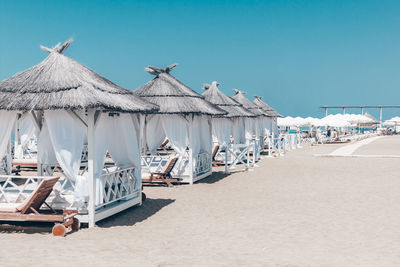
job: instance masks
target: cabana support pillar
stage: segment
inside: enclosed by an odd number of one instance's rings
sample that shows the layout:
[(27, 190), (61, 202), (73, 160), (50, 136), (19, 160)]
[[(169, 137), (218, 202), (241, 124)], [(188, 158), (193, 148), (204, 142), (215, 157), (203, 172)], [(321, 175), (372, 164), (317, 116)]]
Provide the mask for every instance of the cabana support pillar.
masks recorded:
[(88, 209), (89, 221), (89, 227), (95, 227), (95, 202), (96, 198), (95, 193), (95, 175), (94, 166), (95, 144), (94, 140), (95, 136), (94, 134), (95, 120), (95, 109), (88, 109), (88, 126), (87, 131), (88, 147), (88, 167), (89, 201)]
[(193, 114), (189, 115), (189, 131), (188, 135), (189, 139), (189, 172), (190, 184), (193, 184), (194, 173), (193, 158), (193, 147), (192, 149), (193, 143)]

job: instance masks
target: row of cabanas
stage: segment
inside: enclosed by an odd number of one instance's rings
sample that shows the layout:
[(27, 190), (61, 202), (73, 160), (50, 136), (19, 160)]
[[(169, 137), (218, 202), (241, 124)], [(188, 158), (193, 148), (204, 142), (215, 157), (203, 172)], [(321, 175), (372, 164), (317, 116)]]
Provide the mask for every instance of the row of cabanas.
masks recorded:
[[(16, 143), (13, 154), (27, 143), (25, 133), (31, 137), (33, 131), (37, 137), (37, 164), (38, 174), (35, 179), (30, 179), (33, 185), (45, 175), (54, 175), (57, 170), (62, 171), (63, 177), (55, 187), (51, 205), (55, 208), (75, 207), (79, 210), (79, 219), (93, 227), (95, 222), (132, 206), (142, 203), (142, 172), (152, 172), (164, 166), (161, 159), (174, 157), (179, 158), (172, 175), (183, 182), (192, 183), (207, 176), (212, 173), (212, 145), (227, 146), (234, 143), (254, 147), (253, 155), (264, 139), (277, 134), (277, 119), (281, 115), (258, 97), (251, 101), (245, 97), (245, 93), (237, 90), (232, 98), (219, 91), (217, 81), (205, 86), (206, 91), (200, 95), (170, 74), (176, 63), (163, 69), (150, 66), (145, 70), (155, 77), (146, 84), (132, 92), (117, 85), (63, 54), (71, 43), (71, 40), (52, 48), (40, 47), (50, 55), (39, 64), (10, 78), (0, 82), (0, 159), (11, 154), (11, 142), (13, 130)], [(161, 155), (159, 149), (166, 139), (174, 152)], [(112, 159), (114, 166), (105, 168), (108, 153)], [(27, 119), (35, 129), (28, 133), (26, 123)], [(0, 200), (8, 202), (3, 189), (0, 193)], [(5, 183), (10, 186), (16, 183), (7, 183), (16, 177), (8, 176)]]
[(375, 125), (380, 123), (369, 114), (365, 113), (366, 114), (331, 114), (321, 119), (309, 117), (305, 118), (299, 117), (290, 117), (290, 116), (282, 118), (278, 118), (278, 126), (283, 127), (302, 127), (319, 126), (324, 127), (322, 126), (339, 127), (345, 127), (365, 125)]

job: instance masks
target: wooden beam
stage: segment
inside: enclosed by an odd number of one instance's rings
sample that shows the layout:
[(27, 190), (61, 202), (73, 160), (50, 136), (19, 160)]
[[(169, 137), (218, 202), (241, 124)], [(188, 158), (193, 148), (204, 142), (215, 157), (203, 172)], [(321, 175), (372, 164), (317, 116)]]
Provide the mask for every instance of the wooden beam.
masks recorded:
[(88, 126), (88, 124), (73, 110), (67, 110), (67, 111), (73, 118), (78, 120), (84, 127), (85, 128), (89, 127)]
[(32, 118), (34, 125), (36, 128), (38, 132), (40, 132), (42, 127), (42, 114), (39, 114), (39, 111), (37, 115), (34, 111), (31, 111), (30, 114)]

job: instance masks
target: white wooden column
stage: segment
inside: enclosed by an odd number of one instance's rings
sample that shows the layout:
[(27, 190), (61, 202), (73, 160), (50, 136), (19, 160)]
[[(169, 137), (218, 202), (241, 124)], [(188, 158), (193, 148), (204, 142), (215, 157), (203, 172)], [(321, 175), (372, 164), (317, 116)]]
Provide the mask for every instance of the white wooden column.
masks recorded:
[(212, 129), (212, 118), (211, 116), (207, 116), (208, 124), (209, 128), (210, 142), (211, 149), (210, 152), (211, 150), (210, 158), (211, 158), (210, 162), (210, 166), (209, 166), (212, 173), (212, 158), (213, 146)]
[(193, 184), (193, 180), (194, 176), (193, 174), (194, 170), (193, 161), (193, 151), (192, 147), (193, 137), (193, 114), (190, 114), (189, 117), (189, 133), (188, 131), (189, 139), (189, 172), (190, 184)]
[(89, 227), (95, 227), (95, 198), (96, 200), (95, 189), (96, 184), (95, 181), (94, 161), (95, 149), (95, 144), (94, 140), (95, 136), (94, 130), (95, 124), (95, 109), (88, 109), (88, 129), (87, 133), (88, 145), (88, 176), (89, 182), (88, 180), (89, 190), (89, 203), (88, 207), (89, 223)]

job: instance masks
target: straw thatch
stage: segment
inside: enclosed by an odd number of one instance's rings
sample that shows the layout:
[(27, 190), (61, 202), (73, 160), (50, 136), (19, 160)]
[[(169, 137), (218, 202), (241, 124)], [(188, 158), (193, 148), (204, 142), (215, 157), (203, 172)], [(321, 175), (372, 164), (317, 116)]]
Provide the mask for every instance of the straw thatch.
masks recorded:
[(234, 89), (232, 90), (236, 93), (235, 94), (232, 98), (241, 104), (247, 109), (257, 116), (268, 116), (268, 113), (263, 110), (258, 106), (256, 105), (250, 100), (245, 97), (245, 92), (237, 90), (238, 89)]
[(239, 117), (255, 117), (255, 115), (247, 109), (243, 107), (243, 105), (234, 100), (219, 90), (218, 85), (219, 85), (216, 81), (212, 81), (211, 85), (205, 84), (203, 88), (206, 90), (202, 95), (206, 98), (205, 99), (214, 104), (220, 108), (228, 112), (228, 114), (216, 117), (232, 118)]
[(128, 112), (153, 112), (159, 109), (158, 107), (136, 96), (129, 90), (120, 87), (85, 66), (62, 54), (73, 40), (69, 40), (62, 45), (58, 44), (54, 48), (40, 47), (45, 51), (51, 54), (39, 64), (23, 72), (17, 74), (10, 78), (0, 82), (0, 109), (13, 110), (36, 110), (100, 108), (108, 110)]
[(160, 109), (158, 113), (163, 114), (202, 114), (216, 116), (221, 115), (225, 115), (227, 112), (221, 109), (204, 99), (204, 97), (194, 91), (190, 88), (179, 81), (168, 73), (178, 64), (174, 64), (163, 69), (150, 66), (145, 70), (156, 77), (141, 87), (135, 90), (133, 93), (152, 103), (159, 105)]
[(254, 103), (258, 106), (262, 108), (264, 110), (270, 115), (268, 116), (275, 117), (282, 117), (282, 118), (284, 117), (273, 108), (263, 101), (261, 96), (254, 96), (255, 98), (253, 102)]

